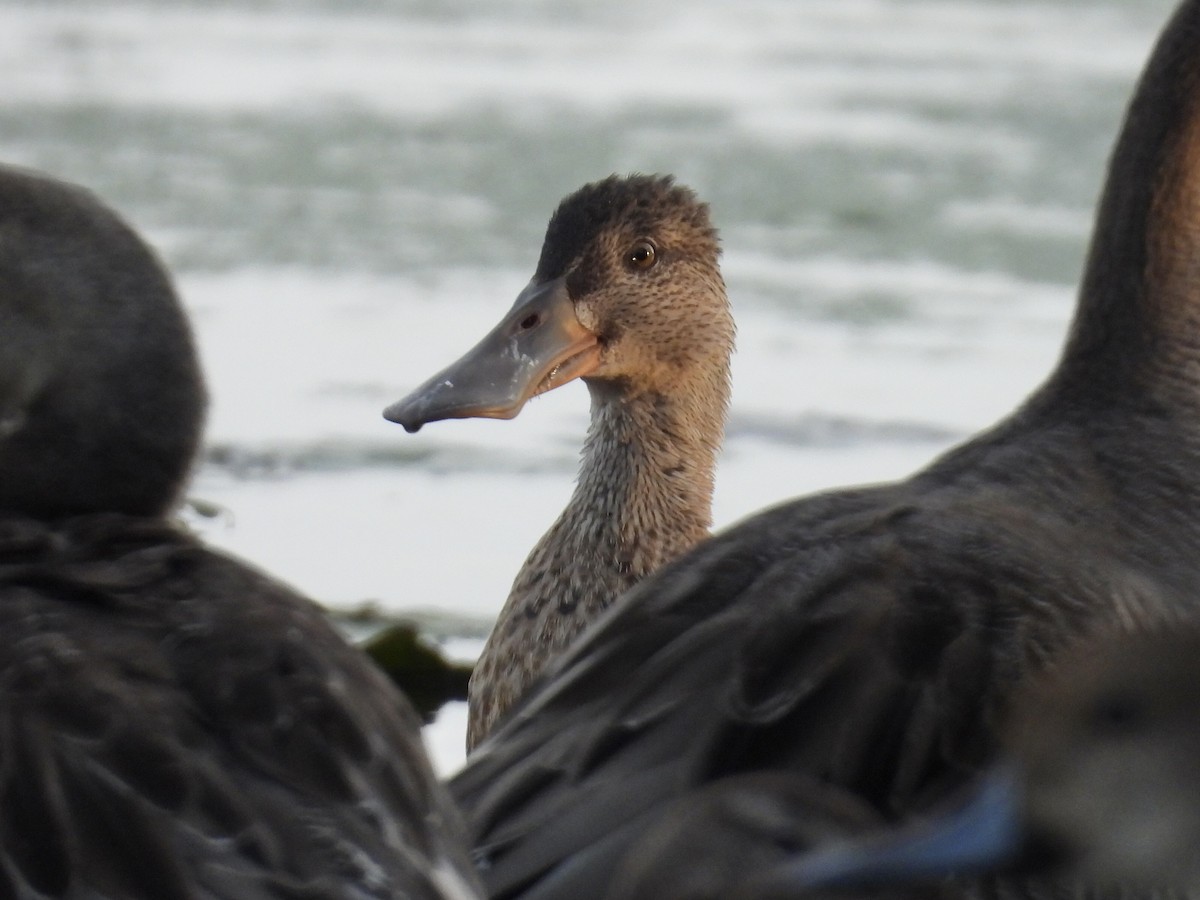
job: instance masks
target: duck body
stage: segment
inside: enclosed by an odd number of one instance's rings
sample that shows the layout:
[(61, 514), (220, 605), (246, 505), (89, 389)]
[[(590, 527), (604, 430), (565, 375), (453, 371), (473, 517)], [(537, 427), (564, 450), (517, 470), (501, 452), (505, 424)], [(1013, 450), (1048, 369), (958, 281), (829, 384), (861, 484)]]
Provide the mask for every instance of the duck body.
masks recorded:
[(50, 897), (119, 900), (186, 898), (369, 898), (478, 896), (458, 817), (424, 757), (416, 714), (364, 657), (341, 639), (315, 604), (241, 562), (207, 549), (170, 519), (190, 471), (202, 430), (205, 392), (188, 323), (164, 270), (137, 235), (89, 193), (35, 173), (0, 167), (0, 600), (0, 895), (21, 900)]
[[(566, 655), (553, 680), (532, 695), (450, 785), (469, 817), (491, 896), (606, 896), (610, 873), (689, 796), (756, 772), (799, 773), (865, 803), (886, 821), (903, 817), (949, 793), (996, 754), (995, 722), (1011, 691), (1046, 665), (1069, 640), (1103, 622), (1164, 619), (1200, 613), (1187, 585), (1199, 576), (1193, 544), (1180, 531), (1129, 544), (1126, 528), (1141, 530), (1148, 507), (1140, 490), (1103, 518), (1076, 490), (1032, 477), (1046, 454), (1080, 462), (1079, 448), (1099, 446), (1087, 433), (1056, 422), (1036, 455), (1012, 444), (1003, 427), (988, 450), (978, 445), (959, 451), (910, 483), (827, 494), (807, 501), (804, 517), (791, 506), (778, 507), (710, 540), (635, 589)], [(992, 464), (1005, 474), (1024, 469), (1030, 476), (1001, 487), (979, 476)], [(1099, 485), (1114, 485), (1118, 471), (1085, 473)], [(1183, 481), (1154, 487), (1166, 495), (1189, 486)], [(1200, 501), (1195, 488), (1175, 496)], [(1148, 470), (1151, 459), (1124, 461)]]
[[(1010, 694), (1080, 635), (1107, 624), (1184, 620), (1200, 616), (1200, 298), (1195, 268), (1200, 176), (1193, 147), (1200, 133), (1200, 2), (1188, 0), (1167, 28), (1138, 88), (1110, 166), (1076, 316), (1060, 364), (1044, 385), (1013, 415), (904, 482), (824, 494), (782, 504), (715, 536), (635, 587), (566, 654), (551, 680), (529, 697), (451, 784), (469, 819), (492, 897), (602, 897), (618, 861), (649, 834), (673, 805), (728, 779), (756, 773), (798, 773), (861, 800), (887, 820), (905, 816), (951, 792), (997, 753), (996, 718)], [(1013, 885), (1017, 896), (1038, 895), (1036, 888)]]
[(442, 417), (514, 416), (529, 397), (582, 377), (591, 397), (591, 418), (576, 488), (563, 512), (530, 553), (515, 581), (473, 673), (469, 695), (468, 749), (475, 748), (541, 673), (617, 596), (709, 535), (714, 475), (729, 398), (734, 327), (718, 265), (719, 248), (706, 206), (668, 177), (611, 177), (584, 187), (564, 199), (551, 218), (535, 275), (508, 315), (474, 350), (384, 413), (411, 430)]
[[(1200, 630), (1194, 624), (1105, 630), (1065, 650), (1049, 669), (1016, 692), (1002, 726), (1004, 758), (937, 814), (891, 827), (858, 830), (809, 851), (784, 850), (765, 866), (743, 865), (745, 855), (730, 851), (735, 871), (722, 881), (742, 888), (739, 896), (799, 896), (835, 887), (839, 892), (886, 886), (898, 891), (986, 873), (1055, 878), (1061, 883), (1082, 882), (1111, 893), (1195, 892), (1200, 880), (1195, 848), (1200, 837)], [(736, 808), (742, 821), (767, 819), (797, 785), (782, 780), (771, 793), (755, 792), (735, 779), (722, 785), (725, 818)], [(667, 876), (662, 854), (642, 852), (629, 862), (642, 884), (620, 896), (632, 896)], [(755, 843), (746, 828), (726, 830), (734, 847)], [(712, 819), (715, 804), (690, 801), (688, 812)]]
[[(614, 869), (605, 895), (612, 900), (776, 900), (823, 896), (881, 900), (963, 900), (963, 890), (944, 876), (957, 870), (943, 857), (933, 863), (938, 879), (916, 874), (909, 858), (915, 856), (909, 835), (891, 826), (876, 811), (853, 795), (798, 772), (770, 771), (736, 775), (713, 782), (668, 804)], [(894, 843), (905, 859), (882, 877), (876, 877), (880, 854), (876, 845), (884, 840)], [(831, 857), (838, 852), (839, 871), (832, 873)]]
[(419, 722), (406, 703), (327, 625), (323, 611), (271, 579), (228, 557), (210, 551), (176, 528), (143, 518), (109, 514), (72, 517), (52, 524), (11, 515), (0, 518), (0, 651), (0, 750), (7, 770), (0, 786), (0, 893), (8, 897), (160, 898), (165, 897), (473, 897), (457, 820), (421, 753)]

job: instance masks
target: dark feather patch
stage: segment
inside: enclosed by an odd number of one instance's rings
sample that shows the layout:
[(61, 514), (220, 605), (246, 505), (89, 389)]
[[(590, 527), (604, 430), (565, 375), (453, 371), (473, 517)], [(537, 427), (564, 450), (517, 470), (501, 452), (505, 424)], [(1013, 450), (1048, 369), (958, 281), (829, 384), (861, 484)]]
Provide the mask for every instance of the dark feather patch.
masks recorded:
[[(602, 229), (618, 225), (635, 236), (652, 234), (663, 221), (680, 219), (695, 228), (699, 234), (715, 240), (715, 231), (709, 222), (707, 205), (700, 203), (691, 190), (676, 185), (670, 176), (635, 175), (627, 177), (613, 176), (585, 186), (562, 201), (549, 222), (534, 280), (540, 283), (562, 276)], [(573, 297), (587, 292), (587, 284), (574, 284), (572, 292)]]

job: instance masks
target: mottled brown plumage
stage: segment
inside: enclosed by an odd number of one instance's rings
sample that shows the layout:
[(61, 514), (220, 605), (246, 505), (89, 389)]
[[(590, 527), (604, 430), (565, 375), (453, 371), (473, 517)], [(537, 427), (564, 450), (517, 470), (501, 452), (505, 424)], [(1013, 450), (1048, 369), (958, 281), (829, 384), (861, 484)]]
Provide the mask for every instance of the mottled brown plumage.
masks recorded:
[(704, 538), (710, 526), (713, 479), (729, 396), (729, 365), (735, 331), (718, 265), (719, 245), (706, 208), (690, 191), (663, 177), (614, 177), (586, 186), (564, 200), (551, 218), (535, 277), (498, 329), (503, 339), (479, 348), (387, 411), (389, 416), (410, 428), (450, 415), (514, 415), (528, 396), (564, 384), (558, 342), (521, 380), (521, 390), (504, 405), (463, 410), (461, 394), (481, 367), (506, 384), (512, 379), (495, 375), (496, 357), (520, 358), (508, 342), (531, 340), (535, 329), (550, 326), (541, 301), (549, 292), (594, 342), (594, 358), (570, 377), (583, 377), (591, 395), (591, 420), (576, 490), (559, 518), (535, 546), (520, 571), (471, 679), (468, 745), (472, 749), (554, 658), (621, 593)]
[(87, 192), (30, 172), (0, 167), (0, 896), (17, 900), (162, 900), (166, 898), (467, 898), (478, 896), (457, 813), (430, 771), (415, 713), (366, 659), (339, 636), (318, 606), (250, 567), (209, 549), (168, 519), (192, 464), (202, 427), (204, 390), (189, 326), (164, 270), (137, 235)]
[[(1013, 691), (1077, 637), (1106, 625), (1200, 619), (1200, 211), (1195, 133), (1200, 126), (1200, 0), (1187, 0), (1164, 33), (1137, 90), (1110, 165), (1076, 314), (1059, 366), (1016, 413), (903, 482), (824, 494), (780, 505), (706, 541), (636, 586), (564, 655), (552, 679), (526, 697), (451, 785), (469, 815), (489, 892), (495, 897), (603, 897), (617, 862), (681, 799), (747, 773), (793, 772), (849, 793), (888, 819), (909, 815), (955, 790), (996, 753), (996, 717)], [(1007, 884), (976, 887), (1003, 896), (1063, 896), (1052, 885)]]

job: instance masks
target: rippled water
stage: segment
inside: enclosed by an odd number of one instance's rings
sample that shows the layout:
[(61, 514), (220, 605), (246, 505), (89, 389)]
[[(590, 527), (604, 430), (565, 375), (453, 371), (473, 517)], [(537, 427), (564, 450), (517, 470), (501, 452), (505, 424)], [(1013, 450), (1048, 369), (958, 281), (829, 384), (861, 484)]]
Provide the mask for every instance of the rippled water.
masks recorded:
[(213, 390), (209, 451), (192, 493), (225, 509), (203, 532), (336, 607), (373, 599), (389, 610), (431, 610), (451, 616), (445, 631), (476, 636), (498, 609), (524, 554), (568, 497), (588, 409), (579, 384), (539, 399), (514, 422), (442, 422), (412, 437), (379, 418), (382, 407), (465, 349), (505, 310), (533, 270), (546, 217), (562, 195), (612, 171), (672, 171), (710, 201), (726, 247), (724, 266), (739, 325), (732, 421), (718, 480), (718, 525), (803, 490), (899, 476), (1012, 407), (1050, 368), (1068, 316), (1106, 156), (1135, 74), (1172, 4), (1161, 0), (816, 0), (549, 2), (312, 2), (0, 2), (0, 157), (87, 184), (120, 209), (161, 249), (193, 311)]

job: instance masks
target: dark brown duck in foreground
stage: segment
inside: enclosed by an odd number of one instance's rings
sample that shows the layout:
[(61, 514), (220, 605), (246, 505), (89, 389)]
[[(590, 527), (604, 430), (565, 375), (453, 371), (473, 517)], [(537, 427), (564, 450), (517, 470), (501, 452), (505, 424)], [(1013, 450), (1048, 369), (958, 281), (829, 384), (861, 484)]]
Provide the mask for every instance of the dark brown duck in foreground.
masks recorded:
[(995, 716), (1013, 690), (1074, 638), (1108, 623), (1200, 618), (1200, 56), (1200, 0), (1188, 0), (1168, 26), (1139, 85), (1111, 162), (1074, 321), (1060, 363), (1046, 383), (1013, 415), (904, 482), (825, 494), (781, 505), (709, 540), (634, 588), (565, 655), (548, 680), (522, 702), (451, 785), (468, 814), (488, 890), (495, 897), (602, 897), (615, 865), (673, 801), (732, 777), (777, 770), (802, 774), (847, 792), (888, 819), (907, 815), (956, 789), (995, 753)]
[(253, 569), (206, 548), (168, 520), (188, 476), (201, 433), (205, 395), (190, 330), (166, 274), (145, 245), (119, 218), (84, 191), (33, 173), (0, 167), (0, 897), (159, 900), (166, 898), (465, 898), (477, 895), (456, 812), (429, 770), (414, 712), (363, 656), (341, 640), (316, 605)]
[(734, 328), (718, 263), (719, 245), (706, 208), (691, 192), (662, 176), (614, 177), (586, 186), (564, 200), (551, 218), (535, 275), (501, 323), (472, 351), (384, 413), (413, 432), (426, 423), (446, 418), (515, 416), (530, 397), (583, 377), (591, 396), (591, 419), (576, 489), (560, 517), (536, 545), (520, 571), (471, 679), (468, 748), (474, 748), (541, 672), (617, 596), (709, 535), (714, 471), (727, 411)]

